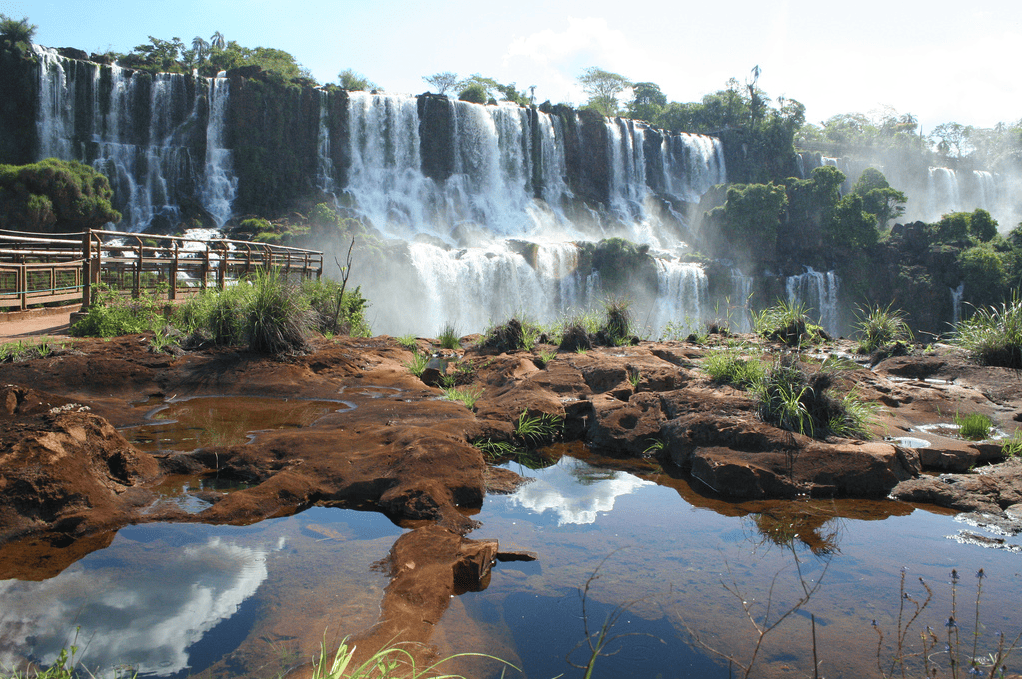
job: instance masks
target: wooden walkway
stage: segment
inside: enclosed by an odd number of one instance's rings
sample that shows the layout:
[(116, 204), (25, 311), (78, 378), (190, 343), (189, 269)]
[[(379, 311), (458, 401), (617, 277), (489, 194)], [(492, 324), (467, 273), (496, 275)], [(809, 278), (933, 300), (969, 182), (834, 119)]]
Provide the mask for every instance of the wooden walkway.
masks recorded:
[(320, 278), (323, 268), (323, 253), (319, 251), (227, 239), (208, 240), (93, 230), (86, 233), (45, 235), (0, 230), (0, 314), (24, 312), (37, 307), (77, 303), (88, 307), (100, 283), (112, 290), (137, 297), (143, 294), (157, 294), (171, 301), (214, 287), (221, 289), (258, 270), (275, 270), (288, 277)]

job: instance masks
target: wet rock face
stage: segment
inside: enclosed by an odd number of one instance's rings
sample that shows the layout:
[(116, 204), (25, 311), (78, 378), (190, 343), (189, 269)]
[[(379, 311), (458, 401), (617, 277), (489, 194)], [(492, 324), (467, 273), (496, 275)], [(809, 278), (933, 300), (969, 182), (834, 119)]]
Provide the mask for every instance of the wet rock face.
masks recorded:
[(136, 450), (103, 418), (90, 412), (87, 406), (24, 387), (6, 386), (0, 393), (0, 543), (33, 531), (50, 528), (69, 533), (92, 532), (102, 527), (125, 523), (145, 496), (126, 492), (158, 477), (160, 468), (154, 458)]

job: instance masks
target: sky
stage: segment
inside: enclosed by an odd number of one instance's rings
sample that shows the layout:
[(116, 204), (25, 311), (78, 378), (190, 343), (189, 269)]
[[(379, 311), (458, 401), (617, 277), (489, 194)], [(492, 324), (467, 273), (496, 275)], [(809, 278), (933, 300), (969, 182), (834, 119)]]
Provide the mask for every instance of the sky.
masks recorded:
[(422, 76), (449, 70), (463, 77), (477, 73), (525, 89), (535, 84), (536, 100), (582, 104), (586, 98), (575, 79), (587, 68), (595, 66), (640, 81), (656, 82), (671, 101), (690, 102), (723, 88), (732, 76), (744, 83), (754, 65), (761, 67), (759, 86), (771, 97), (795, 98), (806, 106), (807, 121), (817, 123), (840, 113), (874, 113), (886, 107), (915, 115), (926, 132), (944, 121), (984, 127), (1022, 120), (1022, 79), (1015, 70), (1022, 38), (1022, 2), (1016, 0), (945, 1), (865, 0), (826, 3), (819, 0), (718, 0), (714, 2), (640, 2), (525, 0), (498, 3), (475, 0), (301, 0), (152, 0), (85, 2), (78, 0), (0, 0), (0, 13), (37, 25), (36, 43), (52, 47), (75, 47), (91, 52), (128, 51), (152, 37), (179, 37), (188, 45), (196, 35), (208, 39), (216, 31), (246, 47), (272, 47), (288, 51), (322, 83), (335, 82), (342, 69), (358, 71), (389, 92), (414, 94), (429, 90)]

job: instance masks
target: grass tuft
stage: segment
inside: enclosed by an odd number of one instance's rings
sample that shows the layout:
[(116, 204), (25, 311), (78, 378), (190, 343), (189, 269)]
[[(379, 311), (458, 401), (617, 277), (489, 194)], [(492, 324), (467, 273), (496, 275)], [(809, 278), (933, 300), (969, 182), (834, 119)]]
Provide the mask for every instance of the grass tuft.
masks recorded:
[(954, 422), (959, 428), (959, 433), (962, 438), (969, 440), (976, 441), (985, 440), (989, 438), (992, 427), (992, 422), (989, 417), (979, 413), (972, 413), (965, 415), (956, 414), (954, 417)]
[(452, 323), (448, 322), (441, 329), (437, 338), (441, 348), (452, 350), (456, 350), (460, 348), (460, 335), (456, 326)]
[(858, 322), (853, 326), (860, 338), (858, 353), (869, 354), (882, 347), (898, 341), (910, 341), (914, 338), (907, 323), (905, 313), (900, 310), (894, 310), (890, 304), (886, 307), (876, 306), (859, 306), (856, 315)]
[(473, 410), (476, 402), (481, 398), (483, 392), (481, 388), (463, 387), (450, 386), (442, 389), (444, 399), (461, 403), (471, 410)]
[(755, 359), (744, 359), (738, 350), (729, 348), (710, 352), (703, 361), (703, 368), (717, 383), (730, 384), (741, 389), (750, 389), (763, 380), (765, 372), (762, 362)]
[(1012, 299), (999, 307), (978, 308), (969, 319), (961, 321), (957, 326), (951, 339), (952, 343), (968, 352), (981, 364), (1019, 369), (1022, 368), (1022, 300), (1017, 289), (1012, 292)]
[(758, 312), (751, 312), (754, 328), (757, 334), (771, 340), (779, 341), (788, 346), (798, 346), (802, 344), (812, 344), (820, 342), (823, 338), (822, 329), (818, 324), (813, 323), (808, 314), (808, 307), (800, 303), (791, 303), (784, 301), (779, 301), (776, 305)]
[(302, 296), (300, 287), (274, 271), (259, 271), (251, 280), (252, 287), (250, 304), (247, 309), (246, 324), (249, 348), (257, 353), (280, 354), (304, 350), (314, 324), (314, 313), (306, 297)]

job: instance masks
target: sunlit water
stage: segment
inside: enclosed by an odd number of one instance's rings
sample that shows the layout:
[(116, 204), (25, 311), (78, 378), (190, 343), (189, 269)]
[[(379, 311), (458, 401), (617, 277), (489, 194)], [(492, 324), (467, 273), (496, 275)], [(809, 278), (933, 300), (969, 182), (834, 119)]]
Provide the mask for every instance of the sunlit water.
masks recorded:
[[(540, 472), (514, 467), (535, 480), (511, 496), (489, 496), (476, 519), (484, 525), (469, 537), (499, 539), (502, 549), (535, 551), (537, 562), (498, 562), (487, 590), (455, 597), (431, 639), (443, 654), (476, 651), (506, 658), (531, 678), (575, 677), (592, 655), (585, 631), (595, 636), (611, 616), (604, 646), (593, 677), (727, 677), (727, 666), (709, 647), (747, 663), (758, 635), (741, 607), (744, 600), (760, 625), (769, 600), (771, 623), (800, 596), (799, 570), (808, 589), (823, 581), (805, 605), (764, 638), (753, 676), (812, 676), (812, 615), (822, 677), (876, 676), (877, 628), (886, 634), (880, 655), (890, 660), (897, 623), (902, 566), (909, 595), (921, 602), (925, 596), (919, 576), (933, 588), (933, 598), (905, 642), (910, 650), (919, 650), (918, 632), (930, 624), (943, 641), (950, 609), (950, 570), (959, 569), (958, 614), (964, 646), (970, 650), (978, 568), (985, 568), (981, 606), (981, 652), (993, 650), (996, 631), (1014, 634), (1022, 628), (1016, 593), (1022, 581), (1019, 554), (957, 543), (947, 537), (972, 528), (945, 514), (913, 509), (895, 502), (815, 501), (739, 506), (697, 496), (684, 481), (603, 469), (567, 456)], [(77, 633), (87, 667), (110, 668), (124, 662), (144, 673), (185, 676), (213, 668), (215, 676), (272, 674), (297, 662), (296, 640), (326, 636), (335, 643), (376, 623), (387, 578), (371, 565), (384, 557), (402, 530), (379, 514), (316, 507), (292, 518), (268, 520), (248, 528), (165, 524), (122, 529), (109, 548), (93, 553), (46, 582), (0, 581), (0, 664), (27, 657), (46, 662)], [(457, 660), (444, 669), (473, 677), (498, 676), (493, 664)]]

